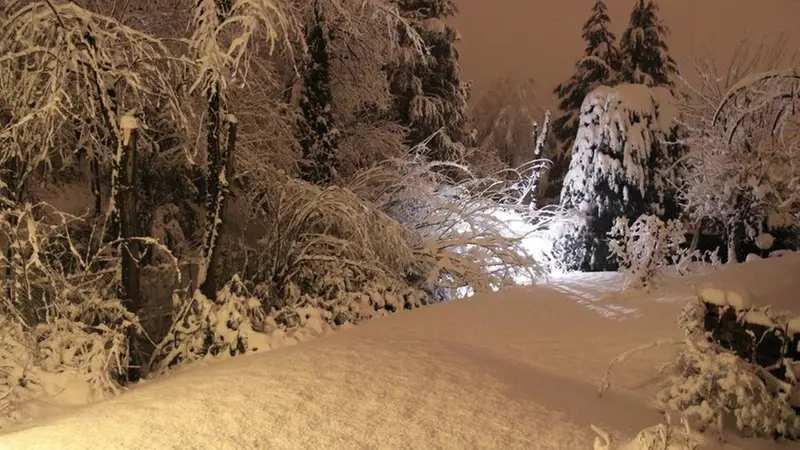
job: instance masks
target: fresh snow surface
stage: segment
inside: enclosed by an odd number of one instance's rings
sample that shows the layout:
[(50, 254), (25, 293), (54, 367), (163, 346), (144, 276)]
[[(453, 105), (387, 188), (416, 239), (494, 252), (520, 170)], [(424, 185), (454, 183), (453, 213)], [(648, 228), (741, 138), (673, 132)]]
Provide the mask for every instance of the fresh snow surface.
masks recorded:
[[(13, 429), (0, 437), (0, 449), (336, 449), (369, 448), (375, 449), (432, 448), (455, 449), (592, 449), (595, 439), (591, 424), (615, 436), (614, 450), (644, 429), (660, 423), (662, 416), (649, 405), (662, 377), (656, 367), (674, 358), (675, 348), (659, 347), (632, 356), (611, 371), (611, 389), (601, 398), (596, 394), (609, 361), (626, 350), (661, 339), (681, 336), (675, 320), (685, 301), (693, 295), (691, 285), (725, 286), (736, 280), (757, 298), (778, 299), (798, 298), (800, 257), (796, 254), (726, 267), (703, 275), (661, 280), (659, 288), (647, 294), (618, 292), (623, 283), (618, 274), (579, 274), (552, 278), (549, 286), (534, 286), (451, 302), (377, 319), (299, 345), (221, 361), (207, 361), (184, 367), (160, 379), (144, 382), (121, 396)], [(795, 444), (745, 440), (730, 436), (724, 448), (712, 440), (698, 448), (761, 449), (799, 448)]]

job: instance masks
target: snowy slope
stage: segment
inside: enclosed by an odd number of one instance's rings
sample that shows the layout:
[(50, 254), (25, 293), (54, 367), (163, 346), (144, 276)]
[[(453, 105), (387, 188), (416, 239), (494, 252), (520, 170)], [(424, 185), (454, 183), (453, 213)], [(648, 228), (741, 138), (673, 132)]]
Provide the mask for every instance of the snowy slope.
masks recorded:
[[(646, 295), (615, 294), (622, 282), (615, 274), (584, 275), (582, 279), (554, 278), (552, 287), (540, 286), (447, 303), (372, 321), (311, 342), (227, 361), (197, 364), (157, 380), (144, 383), (124, 395), (0, 435), (0, 449), (331, 449), (348, 448), (401, 449), (405, 448), (500, 449), (591, 449), (594, 438), (590, 423), (627, 439), (660, 421), (660, 415), (647, 405), (660, 378), (656, 366), (672, 357), (673, 349), (657, 349), (635, 357), (613, 371), (611, 392), (598, 399), (597, 390), (608, 361), (621, 352), (642, 343), (679, 334), (674, 318), (691, 291), (687, 283), (746, 281), (755, 294), (786, 295), (797, 293), (800, 258), (794, 256), (736, 266), (713, 274), (663, 282), (665, 288)], [(797, 446), (750, 442), (733, 448), (793, 448)]]

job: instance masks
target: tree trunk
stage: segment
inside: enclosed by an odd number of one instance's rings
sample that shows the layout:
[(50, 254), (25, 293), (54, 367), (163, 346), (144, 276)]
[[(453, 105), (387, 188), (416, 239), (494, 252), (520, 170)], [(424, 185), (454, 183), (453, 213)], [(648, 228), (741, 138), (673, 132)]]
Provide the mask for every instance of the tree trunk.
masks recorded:
[[(137, 140), (137, 120), (131, 116), (123, 116), (120, 120), (120, 128), (122, 133), (120, 146), (115, 159), (116, 170), (118, 170), (118, 185), (115, 192), (116, 196), (114, 200), (117, 206), (118, 224), (118, 236), (119, 242), (118, 251), (120, 259), (120, 297), (127, 310), (135, 314), (139, 312), (141, 308), (140, 287), (140, 277), (138, 265), (139, 243), (135, 239), (138, 233), (136, 224), (137, 214), (135, 187)], [(143, 357), (138, 350), (138, 337), (135, 330), (131, 329), (129, 340), (130, 361), (128, 376), (129, 380), (139, 380)]]
[(702, 218), (699, 218), (695, 224), (692, 240), (690, 246), (690, 251), (694, 251), (697, 250), (702, 232), (703, 226), (703, 222), (704, 222)]
[(101, 182), (99, 162), (95, 154), (89, 161), (91, 174), (91, 190), (94, 197), (94, 214), (95, 218), (100, 216), (102, 209), (102, 205)]
[(336, 160), (339, 147), (339, 134), (332, 111), (331, 66), (328, 44), (329, 38), (320, 2), (316, 0), (314, 4), (314, 15), (306, 33), (306, 41), (308, 53), (303, 75), (303, 97), (301, 101), (301, 109), (303, 115), (300, 140), (304, 158), (301, 168), (301, 179), (316, 184), (327, 184), (336, 178)]
[[(0, 185), (4, 184), (8, 188), (0, 190), (0, 197), (5, 197), (10, 203), (12, 207), (20, 205), (21, 195), (16, 188), (18, 184), (18, 180), (20, 168), (20, 162), (18, 158), (12, 157), (6, 163), (7, 169), (0, 173), (7, 176), (0, 178)], [(7, 238), (5, 254), (6, 263), (4, 272), (4, 279), (6, 290), (6, 297), (14, 304), (19, 304), (18, 292), (16, 288), (16, 276), (14, 263), (15, 259), (14, 242), (19, 236), (8, 234)], [(11, 230), (16, 229), (18, 222), (18, 218), (12, 214), (8, 216), (8, 225)], [(5, 207), (4, 202), (0, 204)]]
[[(201, 293), (210, 299), (215, 300), (219, 289), (219, 281), (220, 253), (218, 248), (224, 227), (224, 218), (227, 204), (229, 188), (229, 181), (233, 175), (233, 158), (236, 142), (237, 121), (233, 115), (226, 115), (222, 122), (217, 117), (216, 126), (221, 128), (220, 124), (224, 121), (224, 128), (223, 133), (218, 132), (216, 141), (210, 142), (209, 151), (215, 150), (217, 153), (213, 158), (209, 155), (208, 195), (207, 200), (207, 218), (204, 242), (204, 256), (201, 271), (202, 278), (198, 277)], [(224, 139), (220, 139), (220, 134), (224, 135)], [(219, 108), (218, 102), (215, 107)]]
[(744, 234), (743, 224), (736, 222), (728, 226), (728, 236), (727, 255), (728, 259), (727, 263), (730, 264), (738, 263), (737, 250)]

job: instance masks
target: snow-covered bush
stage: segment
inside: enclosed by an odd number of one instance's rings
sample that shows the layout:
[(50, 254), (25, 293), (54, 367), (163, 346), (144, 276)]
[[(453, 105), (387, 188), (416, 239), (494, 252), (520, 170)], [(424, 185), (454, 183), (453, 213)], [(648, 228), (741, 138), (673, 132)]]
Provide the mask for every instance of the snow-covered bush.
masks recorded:
[(711, 57), (696, 66), (699, 83), (693, 86), (684, 80), (689, 94), (680, 103), (680, 119), (688, 133), (686, 139), (694, 148), (683, 161), (685, 176), (682, 197), (691, 216), (720, 228), (727, 235), (729, 261), (741, 260), (746, 254), (742, 247), (746, 241), (755, 240), (760, 233), (779, 230), (795, 236), (800, 222), (800, 163), (800, 128), (797, 113), (797, 69), (777, 69), (787, 61), (786, 43), (778, 41), (751, 48), (745, 45), (737, 49), (729, 63), (718, 67)]
[(196, 288), (188, 298), (183, 300), (176, 294), (173, 299), (175, 309), (173, 317), (173, 324), (167, 334), (152, 354), (147, 372), (162, 372), (169, 368), (179, 364), (189, 363), (209, 355), (227, 355), (232, 356), (258, 350), (262, 343), (253, 328), (255, 321), (262, 317), (260, 304), (244, 295), (242, 281), (235, 276), (219, 293), (215, 301), (208, 299)]
[(685, 242), (685, 231), (680, 221), (672, 220), (665, 222), (653, 215), (641, 215), (631, 225), (626, 217), (617, 218), (614, 225), (609, 233), (609, 247), (612, 257), (616, 258), (619, 265), (619, 270), (626, 275), (626, 286), (634, 288), (648, 288), (658, 271), (674, 262), (684, 263), (677, 258), (681, 253), (681, 247)]
[(597, 434), (594, 444), (594, 450), (610, 450), (614, 449), (623, 450), (693, 450), (697, 448), (706, 448), (700, 446), (709, 442), (706, 437), (692, 429), (687, 420), (682, 417), (680, 426), (673, 426), (671, 415), (665, 414), (664, 421), (657, 425), (641, 430), (632, 441), (612, 448), (612, 439), (609, 433), (593, 425), (593, 429)]
[(712, 343), (688, 339), (684, 350), (679, 355), (674, 374), (658, 396), (658, 403), (665, 409), (679, 412), (688, 419), (693, 426), (703, 429), (714, 427), (721, 431), (729, 415), (735, 418), (735, 425), (738, 430), (752, 436), (770, 438), (781, 437), (795, 439), (800, 437), (800, 419), (790, 405), (791, 384), (776, 379), (765, 370)]
[[(533, 232), (547, 229), (554, 215), (553, 208), (533, 209), (519, 201), (530, 193), (515, 182), (508, 183), (499, 173), (497, 177), (475, 177), (463, 166), (445, 164), (462, 173), (460, 182), (456, 183), (442, 176), (436, 167), (443, 163), (427, 162), (417, 158), (391, 160), (362, 173), (351, 182), (350, 188), (374, 204), (378, 209), (402, 224), (413, 245), (417, 277), (423, 276), (426, 284), (435, 283), (445, 289), (459, 289), (467, 286), (476, 292), (485, 292), (513, 282), (517, 278), (538, 279), (543, 273), (542, 268), (525, 247), (524, 242)], [(529, 226), (515, 226), (514, 216), (520, 216)], [(532, 174), (537, 170), (532, 166)]]
[[(523, 243), (537, 225), (528, 221), (529, 214), (524, 206), (502, 204), (470, 191), (478, 182), (470, 179), (457, 184), (448, 183), (435, 169), (435, 165), (418, 159), (393, 159), (356, 174), (345, 187), (321, 187), (288, 177), (282, 172), (265, 169), (262, 176), (254, 177), (254, 188), (262, 193), (255, 198), (252, 207), (264, 233), (257, 245), (247, 251), (246, 266), (241, 269), (248, 286), (282, 325), (293, 309), (308, 306), (323, 309), (326, 320), (333, 325), (359, 321), (384, 311), (412, 308), (471, 292), (486, 292), (518, 280), (526, 282), (539, 278), (541, 271)], [(508, 223), (509, 214), (519, 219), (517, 224)], [(542, 227), (548, 216), (542, 213), (538, 226)]]
[[(711, 336), (728, 336), (731, 332), (707, 333), (704, 325), (708, 320), (708, 305), (721, 306), (722, 312), (732, 311), (736, 321), (744, 327), (747, 320), (770, 325), (765, 327), (766, 333), (776, 332), (781, 336), (785, 336), (790, 324), (781, 316), (770, 313), (768, 308), (753, 308), (751, 298), (744, 293), (707, 288), (698, 291), (698, 298), (688, 302), (678, 321), (685, 334), (684, 345), (657, 400), (663, 409), (680, 413), (695, 427), (701, 429), (716, 427), (719, 432), (730, 418), (735, 419), (735, 427), (745, 434), (757, 437), (799, 439), (800, 435), (800, 418), (793, 408), (793, 400), (798, 384), (790, 362), (786, 358), (784, 345), (776, 367), (763, 367), (757, 364), (754, 354), (747, 360), (729, 348), (742, 349), (734, 343), (716, 342)], [(752, 353), (765, 338), (745, 328), (745, 339), (752, 339)], [(721, 317), (718, 327), (725, 327)], [(776, 371), (782, 372), (779, 379)]]
[(115, 270), (107, 267), (106, 260), (112, 246), (91, 250), (75, 242), (70, 234), (76, 230), (78, 219), (56, 212), (46, 205), (27, 206), (5, 209), (0, 215), (0, 238), (9, 245), (0, 255), (0, 263), (5, 269), (5, 276), (0, 285), (0, 319), (3, 323), (0, 329), (0, 388), (11, 392), (0, 408), (12, 415), (15, 405), (33, 397), (50, 393), (54, 378), (72, 378), (86, 384), (93, 397), (100, 397), (118, 392), (129, 368), (129, 334), (141, 331), (137, 317), (126, 309), (113, 291)]

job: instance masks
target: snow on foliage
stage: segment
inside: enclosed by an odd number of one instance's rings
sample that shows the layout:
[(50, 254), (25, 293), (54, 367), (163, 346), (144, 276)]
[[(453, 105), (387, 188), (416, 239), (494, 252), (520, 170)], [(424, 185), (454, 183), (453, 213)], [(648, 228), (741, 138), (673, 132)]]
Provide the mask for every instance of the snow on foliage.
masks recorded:
[[(689, 93), (681, 102), (681, 121), (687, 131), (687, 140), (692, 148), (684, 162), (685, 177), (682, 195), (688, 211), (695, 220), (704, 220), (721, 229), (728, 237), (729, 256), (745, 257), (740, 247), (746, 240), (755, 240), (761, 233), (779, 231), (795, 235), (800, 219), (800, 163), (800, 123), (797, 119), (797, 70), (778, 69), (786, 60), (786, 43), (779, 40), (751, 48), (745, 45), (737, 49), (729, 63), (719, 68), (712, 60), (700, 61), (695, 69), (700, 80), (695, 86), (684, 80)], [(783, 247), (797, 245), (785, 237), (777, 239)]]
[(613, 88), (602, 86), (591, 92), (586, 98), (581, 109), (582, 116), (569, 171), (565, 179), (561, 205), (568, 207), (577, 207), (581, 212), (600, 214), (615, 208), (612, 202), (631, 202), (645, 197), (646, 188), (658, 186), (658, 175), (648, 166), (655, 144), (667, 134), (674, 116), (671, 96), (665, 88), (650, 88), (640, 85), (620, 85)]
[(644, 84), (648, 86), (666, 86), (671, 88), (673, 84), (672, 76), (678, 72), (676, 63), (669, 53), (669, 48), (666, 41), (670, 31), (659, 14), (659, 4), (652, 0), (638, 0), (631, 12), (628, 28), (623, 32), (620, 41), (620, 49), (624, 59), (622, 66), (625, 78), (628, 82)]
[[(435, 284), (448, 289), (456, 289), (468, 286), (476, 292), (486, 292), (512, 282), (516, 277), (539, 278), (542, 273), (540, 267), (522, 245), (523, 239), (530, 233), (511, 230), (499, 212), (516, 210), (527, 216), (533, 225), (542, 228), (548, 219), (547, 211), (533, 212), (521, 207), (508, 206), (506, 196), (526, 194), (518, 192), (512, 193), (503, 191), (503, 198), (495, 200), (486, 196), (488, 186), (492, 187), (506, 182), (495, 179), (474, 177), (463, 166), (447, 163), (427, 163), (420, 157), (408, 160), (391, 160), (364, 172), (354, 179), (350, 186), (354, 191), (375, 203), (377, 208), (411, 231), (419, 261), (415, 263), (419, 271), (420, 263), (424, 260), (424, 284)], [(439, 174), (441, 165), (463, 173), (461, 182), (454, 185)]]
[[(107, 255), (113, 251), (113, 244), (92, 250), (85, 249), (70, 236), (81, 226), (79, 219), (55, 212), (47, 205), (26, 206), (19, 209), (6, 208), (0, 215), (0, 235), (9, 245), (7, 251), (0, 253), (0, 264), (5, 267), (4, 291), (0, 294), (0, 388), (6, 391), (0, 395), (0, 423), (20, 419), (15, 405), (39, 396), (53, 394), (53, 390), (67, 382), (81, 383), (90, 398), (99, 398), (120, 392), (128, 364), (128, 333), (141, 331), (138, 318), (126, 310), (113, 290), (115, 271)], [(97, 270), (97, 266), (107, 265), (107, 270)]]
[(609, 247), (612, 256), (617, 259), (621, 271), (626, 275), (628, 287), (639, 288), (649, 288), (658, 270), (678, 262), (679, 269), (684, 266), (685, 262), (678, 259), (682, 252), (682, 246), (685, 242), (685, 231), (680, 221), (670, 220), (665, 223), (657, 217), (652, 215), (642, 215), (631, 224), (628, 219), (623, 217), (617, 219), (609, 234)]
[[(660, 393), (658, 399), (663, 408), (680, 412), (693, 426), (703, 430), (713, 427), (722, 432), (727, 415), (735, 417), (735, 428), (749, 436), (771, 438), (778, 436), (795, 439), (800, 438), (800, 421), (789, 401), (792, 392), (790, 384), (777, 380), (764, 370), (717, 346), (703, 341), (687, 340), (687, 347), (680, 353), (675, 369), (676, 373)], [(766, 385), (764, 377), (773, 382), (773, 386)]]
[[(682, 312), (679, 322), (686, 336), (683, 347), (667, 381), (656, 399), (664, 410), (678, 412), (691, 423), (694, 428), (702, 430), (713, 428), (722, 433), (730, 418), (735, 419), (734, 426), (747, 436), (772, 438), (800, 439), (800, 418), (792, 407), (797, 406), (798, 384), (792, 362), (784, 355), (779, 356), (776, 367), (763, 367), (742, 357), (712, 339), (704, 330), (708, 305), (718, 306), (722, 312), (732, 307), (738, 323), (764, 326), (767, 334), (777, 330), (778, 335), (782, 336), (800, 331), (791, 329), (795, 321), (770, 311), (770, 307), (755, 307), (756, 300), (748, 290), (718, 288), (711, 284), (697, 290), (697, 298), (688, 303)], [(765, 338), (748, 331), (754, 342), (760, 342)], [(776, 377), (776, 369), (781, 369), (782, 374)]]
[(595, 88), (602, 85), (612, 85), (620, 81), (620, 63), (621, 57), (614, 33), (610, 31), (610, 18), (607, 11), (607, 6), (603, 0), (596, 0), (592, 8), (592, 14), (583, 27), (583, 38), (586, 43), (584, 55), (575, 65), (575, 72), (569, 80), (557, 86), (555, 91), (559, 99), (559, 108), (561, 112), (553, 124), (555, 137), (565, 146), (561, 151), (568, 152), (572, 148), (580, 123), (581, 106), (586, 96)]
[[(264, 213), (265, 232), (253, 256), (256, 269), (247, 284), (234, 277), (214, 302), (197, 293), (185, 300), (176, 302), (175, 322), (150, 361), (157, 373), (176, 365), (219, 353), (232, 356), (278, 345), (287, 336), (310, 327), (315, 336), (333, 328), (404, 309), (409, 309), (458, 296), (487, 292), (511, 284), (527, 284), (539, 278), (542, 272), (531, 253), (543, 247), (544, 238), (539, 233), (546, 228), (547, 215), (541, 212), (538, 223), (530, 219), (531, 213), (468, 194), (468, 183), (449, 188), (439, 183), (440, 177), (429, 163), (394, 159), (355, 176), (348, 188), (323, 187), (287, 178), (269, 187), (275, 191), (255, 207)], [(275, 172), (266, 179), (281, 177)]]
[(665, 142), (670, 135), (675, 111), (671, 95), (666, 88), (649, 88), (643, 85), (622, 84), (612, 88), (601, 86), (587, 96), (581, 108), (581, 122), (574, 146), (569, 170), (565, 178), (560, 205), (567, 210), (573, 210), (581, 218), (562, 244), (566, 266), (573, 270), (605, 267), (605, 254), (603, 241), (616, 216), (637, 217), (643, 214), (663, 215), (667, 212), (665, 204), (671, 200), (671, 158), (669, 145)]

